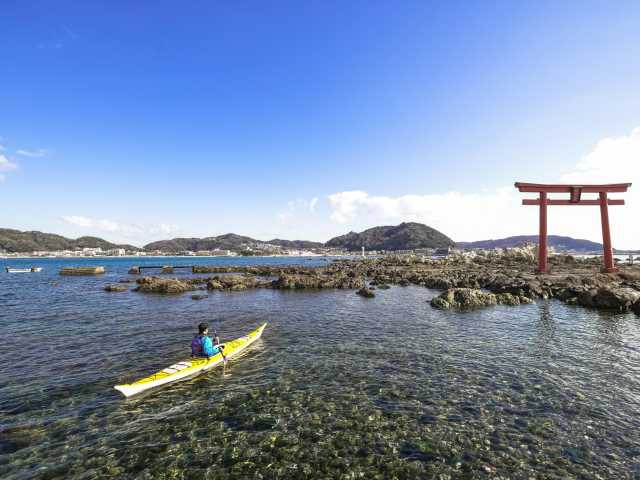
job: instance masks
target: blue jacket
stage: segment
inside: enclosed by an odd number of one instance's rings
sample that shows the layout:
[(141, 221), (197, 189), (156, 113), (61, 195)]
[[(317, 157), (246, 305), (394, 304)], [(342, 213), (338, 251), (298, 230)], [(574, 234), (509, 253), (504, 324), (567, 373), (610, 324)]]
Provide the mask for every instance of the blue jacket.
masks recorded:
[(218, 347), (213, 345), (212, 339), (208, 336), (204, 336), (202, 339), (202, 355), (208, 357), (216, 355), (220, 350)]

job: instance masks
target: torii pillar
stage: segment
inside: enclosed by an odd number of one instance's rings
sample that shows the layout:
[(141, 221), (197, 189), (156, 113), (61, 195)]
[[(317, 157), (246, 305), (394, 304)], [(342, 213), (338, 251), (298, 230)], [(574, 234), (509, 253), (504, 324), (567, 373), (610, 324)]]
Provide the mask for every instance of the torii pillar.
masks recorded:
[[(613, 256), (608, 211), (608, 205), (624, 205), (624, 199), (608, 199), (608, 193), (619, 193), (626, 192), (632, 183), (593, 185), (569, 185), (524, 183), (516, 182), (515, 186), (521, 192), (534, 192), (539, 194), (539, 199), (526, 199), (522, 201), (523, 205), (538, 205), (540, 211), (539, 220), (538, 264), (537, 272), (548, 273), (547, 254), (547, 205), (585, 205), (600, 206), (602, 232), (603, 240), (603, 258), (604, 264), (602, 271), (608, 273), (616, 272), (618, 270), (614, 263)], [(553, 199), (547, 199), (549, 193), (569, 193), (571, 197), (567, 200)], [(581, 199), (582, 193), (599, 193), (598, 199)]]

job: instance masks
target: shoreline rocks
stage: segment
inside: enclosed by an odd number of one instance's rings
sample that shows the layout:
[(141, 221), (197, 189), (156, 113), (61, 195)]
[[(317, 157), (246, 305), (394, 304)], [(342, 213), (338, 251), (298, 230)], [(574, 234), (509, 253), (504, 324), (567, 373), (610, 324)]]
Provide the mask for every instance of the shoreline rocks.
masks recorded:
[(453, 293), (434, 301), (436, 308), (445, 308), (448, 303), (454, 308), (474, 308), (491, 304), (516, 305), (529, 304), (538, 299), (556, 299), (573, 305), (619, 312), (635, 312), (640, 316), (640, 266), (620, 265), (621, 272), (614, 274), (600, 274), (600, 259), (580, 259), (564, 255), (550, 257), (551, 273), (542, 275), (534, 273), (534, 265), (526, 255), (506, 255), (495, 257), (451, 257), (444, 259), (390, 256), (374, 259), (339, 260), (323, 266), (309, 267), (299, 265), (193, 266), (193, 273), (218, 273), (214, 276), (177, 279), (166, 279), (162, 281), (157, 277), (139, 278), (137, 292), (178, 293), (191, 290), (206, 289), (212, 291), (239, 291), (257, 288), (292, 290), (303, 289), (346, 289), (359, 290), (368, 285), (385, 290), (389, 285), (416, 286), (447, 291), (451, 289), (465, 289), (478, 290), (495, 297), (473, 294)]

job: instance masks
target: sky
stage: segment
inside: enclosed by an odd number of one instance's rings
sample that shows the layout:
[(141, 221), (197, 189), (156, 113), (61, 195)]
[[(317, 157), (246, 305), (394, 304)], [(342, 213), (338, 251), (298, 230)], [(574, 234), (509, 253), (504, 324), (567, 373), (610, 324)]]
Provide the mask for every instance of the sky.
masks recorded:
[[(537, 233), (537, 208), (524, 206), (513, 182), (572, 183), (633, 182), (629, 193), (616, 195), (628, 204), (610, 208), (613, 245), (619, 249), (640, 247), (640, 2), (580, 2), (278, 1), (6, 1), (0, 6), (0, 54), (2, 69), (0, 88), (0, 227), (50, 232), (72, 237), (95, 235), (113, 241), (140, 245), (159, 239), (239, 233), (263, 240), (277, 238), (325, 241), (348, 231), (415, 220), (430, 225), (459, 242)], [(597, 207), (550, 207), (549, 233), (601, 241), (600, 215)]]

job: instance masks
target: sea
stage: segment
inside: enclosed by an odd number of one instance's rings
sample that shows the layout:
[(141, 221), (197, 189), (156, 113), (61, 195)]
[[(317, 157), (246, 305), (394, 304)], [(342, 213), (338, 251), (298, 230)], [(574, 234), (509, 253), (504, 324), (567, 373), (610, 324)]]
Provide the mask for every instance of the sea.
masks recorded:
[[(501, 306), (465, 313), (434, 310), (428, 301), (439, 292), (416, 286), (376, 290), (375, 298), (362, 298), (350, 290), (285, 291), (260, 289), (237, 292), (209, 292), (206, 299), (194, 301), (190, 295), (159, 295), (133, 292), (106, 293), (105, 284), (137, 277), (126, 274), (132, 265), (231, 265), (276, 264), (325, 265), (333, 259), (318, 257), (13, 259), (0, 261), (0, 475), (1, 479), (352, 479), (457, 478), (640, 479), (640, 316), (584, 309), (552, 300), (517, 307)], [(267, 322), (263, 337), (244, 355), (221, 369), (127, 400), (112, 386), (136, 380), (187, 357), (197, 324), (208, 322), (224, 341), (238, 337)], [(105, 275), (66, 278), (57, 274), (62, 266), (104, 265)], [(40, 273), (5, 274), (5, 265), (43, 267)], [(192, 275), (176, 270), (175, 277)]]

